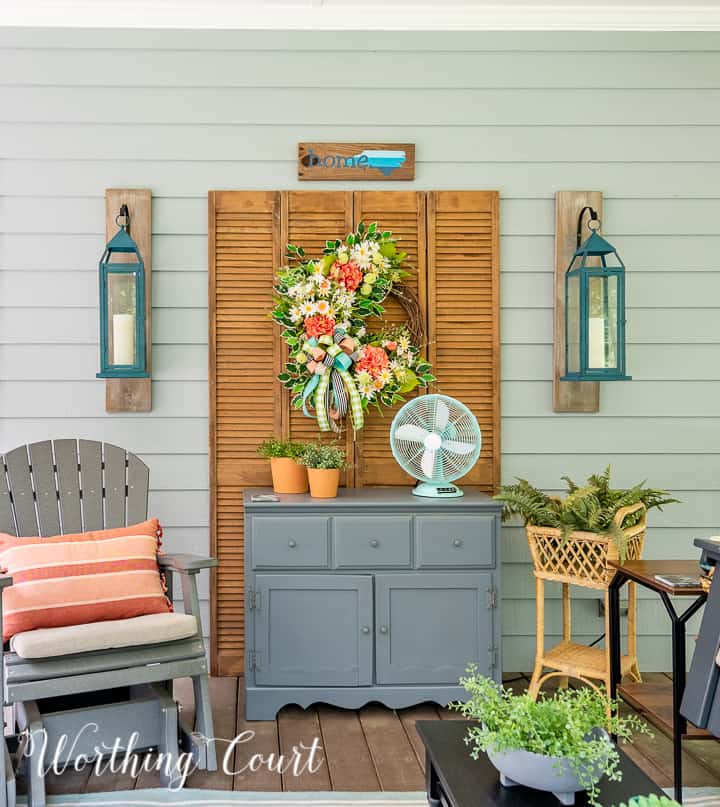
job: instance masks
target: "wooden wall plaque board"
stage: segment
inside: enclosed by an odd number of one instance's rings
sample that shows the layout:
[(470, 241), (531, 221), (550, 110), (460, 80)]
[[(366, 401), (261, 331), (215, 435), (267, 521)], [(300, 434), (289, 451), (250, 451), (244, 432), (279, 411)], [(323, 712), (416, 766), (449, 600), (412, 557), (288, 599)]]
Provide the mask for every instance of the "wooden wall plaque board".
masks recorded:
[[(130, 234), (137, 244), (144, 263), (145, 281), (145, 318), (146, 364), (148, 373), (152, 374), (152, 226), (151, 222), (152, 206), (152, 192), (148, 189), (106, 189), (105, 194), (105, 207), (106, 241), (110, 240), (118, 231), (118, 225), (115, 220), (123, 203), (128, 206), (130, 217)], [(106, 412), (111, 413), (136, 412), (150, 412), (152, 408), (152, 378), (105, 378), (106, 390)], [(114, 261), (121, 262), (130, 256), (116, 255)]]
[(303, 142), (298, 144), (298, 180), (389, 181), (409, 181), (415, 179), (415, 145), (400, 143), (333, 143)]
[[(244, 534), (243, 489), (271, 484), (269, 462), (256, 454), (259, 443), (273, 434), (303, 441), (320, 435), (316, 421), (291, 408), (289, 393), (276, 380), (287, 354), (279, 329), (268, 316), (273, 300), (273, 275), (283, 259), (287, 242), (303, 247), (308, 255), (321, 254), (327, 238), (345, 237), (362, 220), (392, 230), (415, 272), (407, 281), (416, 291), (426, 325), (426, 350), (439, 381), (431, 390), (459, 398), (474, 412), (482, 430), (482, 454), (476, 466), (457, 483), (491, 493), (500, 485), (499, 198), (495, 191), (310, 190), (306, 191), (218, 191), (209, 193), (209, 246), (210, 514), (211, 552), (221, 563), (213, 573), (211, 591), (211, 654), (213, 675), (243, 674), (244, 640)], [(413, 480), (393, 461), (388, 434), (396, 408), (379, 413), (371, 408), (354, 443), (351, 431), (343, 436), (352, 467), (343, 480), (347, 487), (413, 485)], [(406, 320), (404, 309), (393, 299), (385, 302), (385, 320), (395, 325)]]

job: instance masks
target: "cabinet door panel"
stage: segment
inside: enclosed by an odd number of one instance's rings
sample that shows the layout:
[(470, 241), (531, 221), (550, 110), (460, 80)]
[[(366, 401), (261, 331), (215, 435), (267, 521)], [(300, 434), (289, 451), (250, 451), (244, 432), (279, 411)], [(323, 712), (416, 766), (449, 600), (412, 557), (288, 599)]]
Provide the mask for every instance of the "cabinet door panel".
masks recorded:
[(492, 585), (491, 573), (463, 574), (422, 573), (402, 575), (382, 574), (376, 576), (376, 678), (378, 684), (455, 684), (470, 662), (476, 663), (481, 673), (490, 675), (491, 647), (493, 643), (492, 612), (488, 605), (488, 592)]
[(256, 575), (256, 590), (259, 596), (255, 614), (256, 683), (260, 685), (335, 686), (358, 686), (371, 684), (373, 650), (372, 577), (360, 575)]

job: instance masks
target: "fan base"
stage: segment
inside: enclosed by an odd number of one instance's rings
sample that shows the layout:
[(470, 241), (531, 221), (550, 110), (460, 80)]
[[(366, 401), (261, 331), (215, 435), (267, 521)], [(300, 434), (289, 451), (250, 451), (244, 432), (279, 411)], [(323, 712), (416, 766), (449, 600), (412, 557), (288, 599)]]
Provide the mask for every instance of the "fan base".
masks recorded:
[(416, 485), (413, 489), (413, 495), (430, 498), (449, 498), (462, 497), (464, 494), (462, 490), (456, 486), (450, 483), (440, 484), (421, 482)]

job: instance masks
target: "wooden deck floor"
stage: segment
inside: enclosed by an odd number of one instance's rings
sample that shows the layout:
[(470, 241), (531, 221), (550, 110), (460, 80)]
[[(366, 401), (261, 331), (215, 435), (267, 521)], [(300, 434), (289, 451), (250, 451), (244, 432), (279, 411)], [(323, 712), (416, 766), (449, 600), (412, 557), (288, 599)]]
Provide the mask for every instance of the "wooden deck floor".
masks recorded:
[[(211, 681), (216, 736), (230, 740), (248, 731), (254, 732), (251, 740), (235, 748), (230, 755), (234, 771), (245, 765), (253, 754), (291, 754), (293, 747), (302, 743), (308, 747), (317, 736), (322, 747), (323, 763), (314, 774), (306, 771), (297, 776), (270, 771), (266, 768), (229, 777), (221, 771), (213, 773), (198, 771), (189, 777), (186, 787), (225, 790), (282, 791), (419, 791), (424, 789), (424, 753), (413, 723), (421, 719), (460, 719), (458, 714), (430, 704), (394, 711), (373, 703), (356, 712), (320, 705), (304, 710), (297, 707), (285, 707), (274, 721), (247, 723), (244, 718), (244, 691), (242, 679), (220, 678)], [(60, 775), (51, 775), (46, 779), (48, 792), (59, 793), (124, 790), (160, 786), (156, 772), (141, 771), (139, 775), (107, 773), (98, 778), (88, 771), (68, 771)], [(626, 747), (628, 754), (662, 787), (670, 787), (672, 772), (672, 746), (668, 738), (657, 731), (653, 739), (641, 735), (635, 746)], [(685, 786), (720, 786), (720, 745), (713, 741), (685, 742)], [(175, 693), (188, 712), (192, 707), (191, 688), (180, 681)], [(509, 674), (513, 688), (524, 689), (527, 683), (526, 677)], [(220, 757), (226, 752), (224, 746), (219, 748)]]

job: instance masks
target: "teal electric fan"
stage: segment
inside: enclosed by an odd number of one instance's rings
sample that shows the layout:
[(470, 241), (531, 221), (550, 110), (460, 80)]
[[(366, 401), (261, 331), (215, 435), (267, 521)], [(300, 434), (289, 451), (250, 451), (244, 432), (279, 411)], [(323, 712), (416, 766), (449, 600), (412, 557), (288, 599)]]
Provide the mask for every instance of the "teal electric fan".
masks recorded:
[(393, 455), (403, 469), (419, 481), (412, 492), (418, 496), (434, 498), (458, 497), (463, 495), (463, 490), (451, 483), (470, 471), (479, 458), (481, 449), (481, 431), (475, 416), (464, 404), (448, 396), (432, 394), (418, 396), (407, 403), (399, 410), (392, 423), (390, 433), (390, 442)]

